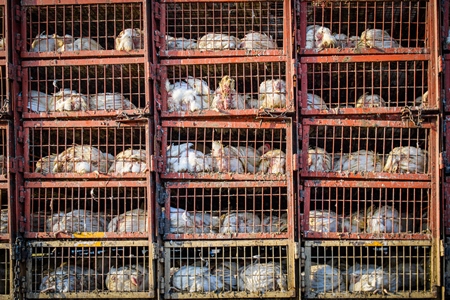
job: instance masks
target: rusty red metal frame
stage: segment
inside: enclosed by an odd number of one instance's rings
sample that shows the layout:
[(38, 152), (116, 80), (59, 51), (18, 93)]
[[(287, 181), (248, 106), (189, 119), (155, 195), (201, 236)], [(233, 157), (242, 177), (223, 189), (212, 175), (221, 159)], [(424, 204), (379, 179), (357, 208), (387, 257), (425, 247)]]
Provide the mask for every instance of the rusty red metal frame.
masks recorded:
[[(202, 2), (181, 0), (164, 0), (159, 3), (155, 1), (154, 17), (159, 20), (155, 33), (156, 44), (159, 49), (159, 55), (166, 58), (181, 57), (226, 57), (274, 55), (289, 55), (291, 47), (291, 4), (288, 0), (256, 1), (212, 1)], [(211, 33), (222, 33), (242, 39), (248, 32), (258, 32), (270, 34), (278, 44), (278, 49), (244, 50), (224, 50), (212, 51), (188, 50), (172, 50), (167, 47), (165, 36), (169, 35), (173, 37), (199, 40), (204, 35)], [(175, 26), (175, 20), (183, 22), (185, 26), (179, 24), (178, 32)], [(207, 24), (210, 19), (215, 19), (214, 27)], [(242, 14), (248, 14), (251, 10), (252, 16), (248, 20)], [(218, 5), (222, 10), (233, 12), (226, 15), (219, 10)], [(263, 3), (271, 8), (262, 9)], [(273, 16), (268, 13), (274, 13), (279, 15)], [(251, 7), (240, 7), (244, 4)], [(209, 3), (213, 7), (207, 7)], [(202, 9), (200, 5), (206, 5)], [(202, 12), (206, 15), (201, 16)]]
[[(255, 182), (168, 182), (165, 186), (165, 220), (166, 228), (164, 234), (164, 240), (199, 240), (252, 239), (273, 239), (294, 238), (294, 209), (293, 196), (290, 184), (286, 185), (280, 182)], [(234, 212), (241, 213), (238, 219), (250, 217), (244, 213), (253, 214), (255, 219), (250, 221), (256, 226), (247, 225), (248, 232), (222, 233), (223, 220), (226, 215)], [(188, 218), (192, 218), (197, 224), (194, 229), (181, 225), (181, 219), (177, 221), (177, 213), (171, 214), (171, 208), (186, 210)], [(209, 217), (215, 215), (220, 221), (221, 225), (215, 229), (208, 225)], [(279, 225), (272, 216), (278, 217), (286, 213), (286, 224)], [(186, 233), (172, 233), (170, 222), (174, 222), (181, 231)], [(271, 229), (264, 230), (258, 225), (259, 221)], [(285, 231), (277, 232), (271, 230), (285, 226)], [(271, 221), (266, 224), (267, 219)]]
[[(435, 138), (439, 133), (436, 121), (425, 122), (419, 127), (401, 121), (363, 120), (341, 119), (303, 119), (299, 132), (301, 151), (299, 155), (300, 168), (302, 177), (360, 179), (397, 180), (422, 180), (426, 181), (431, 180), (434, 171), (437, 166), (439, 150), (434, 147)], [(420, 142), (426, 144), (418, 146), (422, 149), (426, 151), (426, 173), (415, 174), (411, 173), (363, 172), (336, 172), (308, 171), (308, 149), (317, 147), (324, 148), (322, 144), (326, 143), (327, 152), (331, 155), (331, 169), (335, 167), (334, 159), (338, 159), (337, 155), (341, 156), (346, 153), (353, 152), (360, 150), (376, 150), (378, 154), (382, 155), (380, 163), (382, 167), (385, 166), (389, 152), (395, 147), (402, 146), (408, 146), (417, 147), (413, 142)], [(335, 152), (330, 152), (332, 147), (337, 147), (338, 143), (342, 145), (339, 150), (334, 149)], [(337, 132), (346, 131), (344, 135), (339, 136), (335, 139)], [(352, 132), (357, 136), (348, 136)], [(403, 139), (404, 134), (407, 139)], [(395, 132), (395, 136), (391, 134)], [(376, 149), (372, 147), (376, 145)], [(313, 137), (310, 130), (312, 130)], [(409, 138), (405, 135), (408, 134)]]
[(10, 194), (9, 187), (9, 183), (5, 183), (4, 182), (0, 183), (0, 209), (7, 209), (8, 211), (8, 218), (6, 221), (2, 219), (1, 221), (0, 219), (0, 226), (2, 227), (5, 225), (4, 222), (7, 222), (7, 232), (0, 232), (0, 242), (7, 242), (10, 240), (11, 226), (11, 219), (10, 217), (12, 212), (12, 208), (9, 202)]
[[(435, 231), (439, 232), (439, 228), (431, 228), (432, 225), (436, 226), (440, 222), (432, 221), (435, 217), (432, 210), (437, 202), (438, 196), (429, 182), (410, 182), (352, 181), (332, 181), (306, 180), (303, 184), (303, 190), (298, 193), (302, 195), (299, 205), (303, 207), (299, 215), (299, 224), (301, 225), (304, 238), (309, 239), (329, 239), (348, 240), (354, 239), (363, 240), (371, 239), (394, 240), (430, 240), (438, 238)], [(378, 233), (368, 233), (367, 216), (382, 206), (394, 207), (394, 209), (387, 209), (389, 213), (395, 213), (393, 218), (383, 217), (376, 217), (372, 225), (378, 220), (383, 224), (394, 224), (389, 231), (373, 227)], [(325, 215), (312, 219), (318, 223), (310, 222), (310, 213), (314, 210), (324, 211)], [(361, 231), (356, 232), (350, 227), (359, 225)], [(344, 220), (349, 222), (355, 218), (355, 224), (349, 223), (344, 224)], [(362, 216), (357, 212), (363, 212)], [(351, 214), (347, 213), (350, 209)]]

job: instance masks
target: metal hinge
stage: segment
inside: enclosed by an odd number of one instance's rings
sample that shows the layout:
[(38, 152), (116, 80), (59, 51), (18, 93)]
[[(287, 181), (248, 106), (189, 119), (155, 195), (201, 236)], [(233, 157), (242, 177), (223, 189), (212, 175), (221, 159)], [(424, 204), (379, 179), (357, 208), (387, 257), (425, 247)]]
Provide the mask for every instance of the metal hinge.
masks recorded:
[(161, 96), (158, 94), (157, 93), (154, 97), (156, 105), (156, 109), (159, 111), (161, 111), (162, 107)]
[(163, 44), (164, 39), (164, 35), (158, 30), (155, 30), (154, 33), (154, 39), (156, 47), (161, 48)]
[(12, 80), (19, 81), (23, 80), (22, 79), (22, 70), (21, 66), (14, 65), (10, 63), (8, 65), (8, 78)]
[(154, 18), (157, 19), (161, 19), (162, 15), (161, 17), (161, 4), (157, 3), (158, 2), (153, 2), (153, 6)]
[(305, 199), (304, 190), (299, 190), (299, 198), (302, 199), (303, 202), (304, 197)]
[(153, 247), (152, 245), (152, 258), (156, 260), (159, 259), (159, 252), (158, 250), (159, 248), (157, 243), (152, 243)]
[(17, 138), (17, 142), (22, 143), (23, 143), (24, 139), (24, 135), (23, 128), (22, 126), (18, 126), (17, 129), (16, 134)]
[(15, 15), (14, 16), (16, 21), (20, 22), (22, 18), (21, 7), (20, 5), (15, 5), (14, 9), (15, 13)]
[(25, 201), (26, 190), (25, 189), (23, 186), (20, 186), (19, 189), (19, 201), (20, 203), (24, 203)]
[(156, 127), (155, 138), (156, 140), (161, 142), (162, 140), (163, 133), (163, 129), (162, 126), (158, 125)]
[(158, 173), (162, 172), (163, 168), (163, 164), (162, 157), (160, 156), (151, 155), (150, 158), (150, 172), (158, 172)]
[(165, 205), (168, 194), (165, 189), (161, 184), (156, 184), (156, 193), (157, 201), (160, 206), (164, 206)]
[(294, 257), (295, 259), (299, 259), (300, 257), (300, 244), (297, 242), (295, 242), (294, 245), (295, 245), (294, 250)]
[(166, 219), (164, 214), (162, 213), (159, 217), (159, 233), (160, 235), (164, 235), (165, 233)]
[(15, 38), (15, 50), (17, 51), (21, 51), (23, 41), (20, 33), (16, 33)]
[(24, 170), (24, 158), (20, 156), (14, 159), (15, 163), (14, 161), (14, 168), (16, 172), (23, 172)]
[(297, 156), (297, 170), (300, 170), (298, 171), (302, 170), (302, 150), (298, 151), (300, 152)]
[(23, 100), (21, 92), (19, 95), (18, 93), (16, 100), (17, 98), (17, 105), (16, 107), (17, 111), (22, 112), (23, 110)]
[(160, 79), (160, 69), (159, 64), (157, 64), (149, 63), (149, 75), (152, 80), (156, 80)]

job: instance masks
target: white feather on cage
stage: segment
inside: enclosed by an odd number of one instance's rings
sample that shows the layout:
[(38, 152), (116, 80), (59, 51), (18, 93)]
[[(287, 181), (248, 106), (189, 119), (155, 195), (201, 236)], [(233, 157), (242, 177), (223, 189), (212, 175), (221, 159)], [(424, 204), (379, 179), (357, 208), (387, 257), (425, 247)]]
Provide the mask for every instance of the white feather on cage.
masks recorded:
[(49, 111), (54, 108), (53, 100), (53, 96), (37, 91), (33, 90), (30, 90), (28, 94), (28, 109), (29, 109), (33, 112), (45, 112)]
[(86, 111), (88, 108), (88, 104), (89, 100), (86, 96), (73, 90), (67, 89), (63, 89), (53, 95), (53, 100), (51, 109), (58, 112), (67, 111)]
[(97, 288), (95, 282), (95, 271), (86, 268), (82, 268), (78, 266), (68, 266), (63, 264), (63, 265), (48, 273), (48, 275), (43, 276), (41, 281), (40, 288), (40, 293), (52, 292), (55, 293), (80, 292), (86, 291), (93, 290)]
[(380, 95), (374, 94), (368, 95), (370, 94), (366, 93), (365, 94), (359, 97), (356, 103), (356, 108), (372, 108), (385, 107), (387, 106), (385, 101), (384, 100)]
[(144, 31), (140, 29), (136, 28), (132, 29), (131, 28), (127, 28), (119, 33), (115, 40), (115, 49), (119, 51), (128, 51), (126, 52), (133, 50), (144, 49)]
[(36, 36), (31, 45), (30, 52), (48, 52), (55, 51), (66, 43), (72, 43), (73, 41), (73, 37), (69, 35), (61, 36), (59, 36), (55, 34), (50, 35), (46, 35), (45, 31), (40, 34)]
[(123, 96), (119, 93), (99, 93), (91, 96), (89, 100), (89, 110), (117, 110), (136, 109), (136, 106)]
[(278, 291), (285, 292), (287, 289), (287, 281), (286, 276), (283, 271), (281, 265), (278, 263), (270, 262), (268, 263), (253, 263), (244, 268), (240, 273), (239, 278), (240, 283), (239, 288), (244, 291), (258, 293), (263, 294), (269, 291)]
[(347, 155), (343, 155), (339, 160), (334, 166), (334, 171), (337, 172), (381, 172), (383, 168), (382, 163), (382, 157), (378, 154), (372, 151), (359, 150), (354, 152)]
[(54, 214), (47, 219), (47, 230), (50, 232), (65, 232), (69, 233), (84, 232), (104, 232), (106, 228), (106, 220), (102, 217), (100, 213), (95, 213), (88, 210), (84, 210), (74, 210), (70, 212), (66, 213), (61, 212)]
[(167, 147), (167, 159), (166, 166), (167, 172), (175, 172), (180, 173), (187, 172), (191, 173), (202, 172), (209, 172), (213, 170), (213, 159), (211, 156), (205, 155), (200, 151), (192, 149), (190, 148), (194, 145), (191, 143), (182, 143), (184, 144), (176, 145), (172, 144)]
[(253, 50), (276, 49), (277, 47), (276, 43), (273, 40), (272, 36), (264, 33), (253, 32), (249, 32), (251, 33), (246, 34), (243, 39), (240, 40), (240, 43), (238, 48), (243, 49)]
[(400, 47), (399, 45), (387, 32), (380, 29), (368, 29), (362, 33), (358, 45), (359, 47), (374, 48), (396, 48)]
[(287, 94), (286, 86), (286, 82), (281, 79), (274, 79), (272, 80), (267, 80), (260, 83), (259, 90), (259, 94), (260, 108), (271, 108), (269, 109), (278, 108), (286, 108), (286, 92)]
[(385, 164), (383, 171), (391, 173), (423, 173), (427, 172), (427, 151), (415, 147), (409, 146), (404, 147), (396, 147), (390, 152)]
[(142, 209), (134, 209), (121, 214), (113, 218), (109, 223), (107, 229), (108, 232), (148, 232), (148, 216), (147, 212)]
[(308, 166), (308, 170), (311, 172), (327, 172), (331, 171), (332, 164), (332, 160), (330, 155), (327, 153), (325, 149), (317, 147), (318, 148), (308, 149), (308, 158), (307, 162)]
[(307, 108), (310, 109), (328, 110), (328, 108), (326, 104), (323, 99), (319, 96), (314, 94), (308, 93), (307, 96)]
[[(376, 270), (376, 266), (372, 264), (367, 264), (365, 263), (361, 265), (357, 263), (347, 269), (347, 277), (349, 289), (350, 292), (354, 292), (355, 286), (359, 281), (360, 282), (362, 276), (365, 275), (369, 274)], [(356, 286), (356, 288), (360, 288), (361, 284), (357, 285)]]
[(223, 34), (210, 33), (205, 35), (198, 41), (198, 45), (197, 45), (199, 50), (219, 50), (236, 49), (240, 43), (239, 39), (233, 36), (230, 36)]
[(277, 233), (286, 232), (288, 228), (288, 222), (287, 213), (283, 213), (280, 217), (277, 216), (272, 214), (271, 216), (269, 215), (264, 216), (262, 222), (262, 226), (263, 232), (270, 233)]
[(145, 268), (138, 264), (134, 264), (130, 265), (126, 265), (118, 268), (112, 266), (107, 275), (105, 281), (106, 286), (109, 291), (118, 292), (138, 292), (147, 291), (149, 287), (149, 272), (147, 268)]
[(143, 173), (147, 171), (147, 163), (146, 150), (141, 150), (128, 149), (119, 153), (118, 153), (114, 159), (114, 161), (108, 171), (108, 173), (124, 174), (127, 173)]
[(219, 262), (211, 272), (217, 279), (218, 282), (220, 282), (219, 286), (223, 286), (223, 291), (228, 291), (237, 290), (238, 286), (238, 280), (240, 268), (236, 262), (229, 261)]
[(376, 209), (372, 212), (366, 216), (367, 224), (367, 233), (398, 233), (401, 231), (400, 222), (400, 216), (398, 211), (394, 207), (386, 205), (387, 206), (382, 206)]
[(312, 289), (318, 292), (326, 292), (333, 291), (340, 286), (343, 280), (343, 277), (339, 269), (330, 266), (326, 264), (320, 265), (312, 265), (309, 270), (310, 274), (309, 278), (310, 280), (311, 289)]
[(257, 172), (261, 172), (265, 174), (285, 174), (286, 162), (286, 154), (282, 150), (278, 149), (274, 149), (268, 151), (262, 155), (261, 154), (259, 167)]
[(315, 210), (311, 210), (309, 214), (309, 230), (311, 231), (327, 233), (332, 232), (337, 232), (338, 227), (337, 216), (333, 211)]
[(236, 154), (239, 158), (243, 165), (246, 172), (252, 173), (257, 172), (261, 162), (261, 155), (269, 151), (270, 145), (266, 143), (266, 144), (262, 146), (255, 150), (253, 147), (249, 146), (246, 147), (242, 146), (232, 147), (236, 150)]
[(220, 228), (220, 233), (226, 234), (245, 233), (256, 233), (261, 232), (261, 222), (260, 218), (256, 215), (250, 212), (244, 213), (246, 212), (238, 213), (234, 212), (232, 213), (225, 214), (221, 216), (222, 221)]
[(52, 154), (54, 155), (47, 156), (40, 159), (36, 162), (36, 166), (35, 171), (37, 173), (41, 173), (44, 175), (48, 174), (53, 173), (54, 166), (58, 156), (57, 154)]
[(101, 151), (94, 147), (86, 145), (77, 145), (68, 148), (58, 155), (54, 162), (52, 173), (69, 173), (74, 172), (80, 174), (95, 172), (100, 173), (105, 173), (108, 171), (110, 163), (115, 158), (111, 155), (102, 153)]
[[(9, 210), (7, 209), (0, 209), (0, 233), (8, 233), (9, 231)], [(1, 282), (0, 284), (1, 286)]]
[(73, 51), (92, 50), (103, 50), (105, 49), (94, 40), (90, 38), (79, 38), (70, 43), (66, 43), (56, 50), (58, 53), (62, 53), (68, 51)]
[[(207, 83), (202, 80), (188, 77), (187, 82), (181, 81), (175, 82), (174, 84), (170, 84), (169, 80), (166, 80), (165, 84), (165, 88), (168, 95), (167, 102), (168, 112), (181, 111), (190, 111), (192, 112), (208, 108), (211, 95), (211, 91), (208, 92), (204, 86)], [(206, 93), (206, 95), (198, 94), (199, 89), (202, 93)]]
[(167, 50), (187, 50), (196, 49), (197, 47), (197, 41), (194, 39), (188, 39), (181, 37), (173, 37), (169, 35), (166, 35), (165, 38)]

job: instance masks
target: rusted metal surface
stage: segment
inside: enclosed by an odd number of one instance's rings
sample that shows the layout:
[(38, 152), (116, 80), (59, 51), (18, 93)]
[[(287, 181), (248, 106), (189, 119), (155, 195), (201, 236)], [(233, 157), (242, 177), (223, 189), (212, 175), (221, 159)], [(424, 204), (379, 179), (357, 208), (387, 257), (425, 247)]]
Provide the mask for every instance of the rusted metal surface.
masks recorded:
[[(430, 1), (405, 1), (401, 2), (393, 1), (340, 1), (332, 2), (296, 1), (297, 8), (297, 37), (300, 54), (324, 55), (355, 54), (395, 54), (426, 53), (430, 51), (430, 34), (428, 30), (431, 22), (437, 22), (437, 17), (430, 7)], [(320, 39), (315, 42), (315, 36), (320, 33), (319, 27), (326, 27), (326, 34), (322, 40), (332, 40), (333, 37), (338, 39), (331, 43), (332, 47), (322, 44)], [(378, 42), (362, 33), (372, 29), (380, 29), (380, 36)], [(317, 26), (315, 31), (310, 31), (308, 36), (308, 31), (313, 25)]]
[[(21, 35), (23, 39), (21, 49), (21, 57), (37, 59), (44, 58), (52, 58), (114, 56), (129, 56), (144, 55), (147, 51), (147, 42), (145, 38), (147, 20), (145, 20), (146, 12), (146, 1), (122, 1), (114, 3), (116, 1), (100, 2), (94, 4), (90, 1), (64, 4), (60, 2), (56, 5), (54, 1), (27, 1), (23, 4), (21, 14), (22, 30)], [(124, 49), (120, 47), (121, 33), (126, 30), (133, 34), (133, 42)], [(73, 42), (83, 37), (83, 48)], [(47, 36), (57, 37), (55, 45), (55, 39), (48, 39)]]
[(450, 112), (450, 55), (446, 53), (443, 57), (443, 61), (442, 63), (444, 68), (443, 71), (442, 89), (444, 92), (441, 96), (444, 102), (445, 107), (444, 105), (445, 112)]
[(442, 231), (446, 236), (450, 235), (450, 185), (450, 181), (449, 183), (448, 181), (443, 183), (443, 204), (444, 202), (443, 223), (444, 227)]
[(191, 182), (168, 182), (165, 186), (164, 199), (159, 200), (165, 201), (164, 226), (164, 236), (165, 240), (231, 239), (294, 238), (294, 223), (293, 219), (294, 205), (290, 187), (274, 182), (264, 182), (256, 184), (252, 182)]
[(0, 183), (0, 242), (8, 242), (10, 239), (11, 225), (11, 221), (10, 217), (12, 213), (9, 201), (9, 183)]
[[(146, 241), (92, 241), (78, 242), (56, 241), (49, 242), (35, 241), (30, 243), (27, 262), (26, 291), (27, 298), (89, 298), (93, 296), (100, 298), (142, 298), (154, 296), (153, 257), (153, 246)], [(68, 280), (73, 282), (72, 287), (67, 284)], [(117, 276), (123, 269), (124, 276)], [(61, 282), (56, 286), (54, 280)], [(72, 275), (68, 275), (70, 269)], [(64, 275), (67, 280), (63, 281)]]
[(302, 277), (305, 283), (306, 298), (357, 298), (361, 299), (376, 298), (437, 298), (437, 292), (433, 263), (432, 244), (426, 241), (364, 241), (305, 241), (305, 264), (302, 270)]
[(299, 219), (304, 237), (308, 239), (371, 239), (394, 240), (398, 239), (417, 240), (431, 240), (440, 238), (434, 234), (430, 219), (434, 217), (430, 210), (432, 202), (436, 202), (436, 192), (432, 190), (431, 184), (427, 182), (384, 182), (368, 181), (364, 182), (354, 181), (339, 182), (335, 181), (320, 181), (308, 180), (303, 183), (303, 210)]
[(290, 143), (292, 136), (290, 119), (286, 119), (275, 122), (271, 119), (258, 122), (244, 122), (234, 118), (233, 122), (218, 121), (214, 122), (208, 121), (162, 121), (162, 126), (157, 134), (161, 135), (161, 154), (162, 164), (160, 176), (164, 179), (186, 179), (190, 178), (203, 179), (236, 180), (256, 180), (260, 181), (287, 180), (290, 176), (292, 169), (292, 144)]
[[(164, 272), (165, 276), (164, 285), (164, 299), (211, 298), (286, 298), (295, 296), (294, 248), (294, 244), (281, 240), (238, 241), (223, 240), (219, 241), (207, 241), (165, 242), (164, 247)], [(250, 270), (254, 270), (252, 276), (250, 274)]]
[[(306, 177), (316, 177), (358, 179), (424, 180), (430, 180), (432, 174), (437, 166), (438, 148), (433, 145), (433, 137), (438, 135), (436, 121), (421, 122), (410, 114), (405, 122), (399, 121), (340, 119), (303, 119), (300, 131), (301, 140), (300, 145), (302, 149), (300, 156), (301, 174)], [(414, 126), (410, 120), (416, 121), (420, 127)]]
[(89, 239), (110, 238), (120, 239), (141, 238), (148, 238), (151, 234), (149, 225), (153, 218), (149, 207), (147, 181), (118, 182), (114, 181), (104, 182), (86, 182), (72, 181), (70, 182), (25, 182), (25, 214), (27, 221), (24, 234), (26, 238), (36, 239), (61, 238)]
[[(335, 62), (323, 62), (317, 57), (302, 57), (298, 72), (302, 76), (299, 80), (299, 91), (298, 100), (302, 115), (316, 114), (320, 115), (353, 114), (385, 114), (400, 113), (405, 106), (417, 106), (423, 108), (437, 107), (439, 105), (427, 97), (424, 101), (422, 96), (428, 91), (427, 79), (430, 66), (427, 60), (408, 60), (408, 56), (404, 55), (404, 60), (368, 62), (354, 62), (355, 57), (337, 57), (342, 58)], [(313, 99), (313, 95), (318, 96)]]
[(447, 1), (443, 1), (440, 6), (441, 12), (440, 24), (441, 26), (440, 34), (440, 38), (439, 42), (443, 45), (441, 49), (446, 50), (450, 50), (450, 23), (449, 19), (450, 15), (450, 3)]
[(141, 58), (112, 58), (108, 59), (74, 60), (47, 61), (43, 60), (26, 62), (22, 63), (23, 77), (23, 89), (21, 94), (23, 118), (77, 118), (84, 117), (95, 118), (109, 116), (121, 119), (142, 118), (151, 112), (150, 105), (150, 99), (148, 92), (149, 84), (145, 68), (145, 60)]
[(0, 244), (0, 299), (4, 300), (11, 299), (12, 290), (13, 276), (12, 272), (13, 270), (11, 262), (11, 249), (9, 244)]
[[(156, 19), (156, 28), (155, 40), (160, 56), (169, 58), (177, 56), (196, 57), (220, 56), (219, 57), (231, 56), (235, 57), (239, 56), (284, 55), (288, 54), (291, 47), (291, 4), (289, 0), (259, 1), (186, 1), (167, 1), (155, 2), (153, 12)], [(214, 50), (212, 38), (205, 37), (208, 34), (223, 35), (223, 47)], [(264, 36), (245, 36), (250, 33), (262, 34)]]
[[(29, 179), (74, 179), (78, 178), (93, 179), (129, 178), (146, 179), (150, 171), (150, 143), (153, 139), (149, 131), (149, 123), (132, 121), (87, 121), (28, 121), (23, 123), (25, 149), (24, 154), (28, 159), (24, 167), (24, 176)], [(74, 150), (81, 154), (75, 154), (75, 159), (70, 153)], [(121, 152), (131, 150), (135, 152), (126, 154)], [(118, 156), (123, 156), (120, 160)]]

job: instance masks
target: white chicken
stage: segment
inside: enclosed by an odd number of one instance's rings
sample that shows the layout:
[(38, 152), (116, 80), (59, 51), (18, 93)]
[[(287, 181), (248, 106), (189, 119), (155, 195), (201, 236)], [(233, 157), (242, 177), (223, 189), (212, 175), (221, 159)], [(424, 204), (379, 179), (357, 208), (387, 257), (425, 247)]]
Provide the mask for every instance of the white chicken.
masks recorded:
[(223, 286), (223, 281), (218, 280), (216, 276), (210, 273), (209, 268), (202, 266), (183, 266), (176, 272), (175, 272), (172, 278), (172, 283), (173, 287), (180, 291), (199, 292), (210, 292), (222, 290)]
[(269, 291), (279, 291), (284, 292), (287, 288), (287, 281), (286, 276), (283, 271), (281, 265), (278, 263), (268, 262), (270, 263), (252, 263), (242, 270), (239, 276), (240, 283), (241, 283), (239, 287), (244, 291), (258, 293), (263, 294)]
[(239, 151), (235, 148), (231, 146), (224, 147), (220, 141), (212, 141), (212, 156), (214, 171), (222, 173), (227, 173), (231, 172), (241, 174), (245, 172), (245, 169), (242, 162), (238, 157)]
[(357, 102), (356, 103), (356, 108), (368, 108), (387, 107), (386, 103), (383, 98), (379, 95), (375, 94), (370, 95), (366, 92), (365, 94), (358, 98)]
[(165, 38), (166, 46), (167, 50), (185, 50), (196, 49), (197, 47), (197, 41), (194, 39), (188, 39), (181, 37), (173, 37), (169, 35), (166, 35)]
[(383, 168), (382, 163), (382, 159), (380, 155), (372, 151), (358, 150), (358, 151), (342, 156), (336, 164), (335, 162), (334, 171), (337, 172), (381, 172)]
[(240, 42), (239, 41), (236, 37), (223, 34), (210, 33), (203, 36), (198, 42), (198, 49), (201, 50), (219, 50), (236, 49), (238, 46)]
[(86, 111), (88, 108), (88, 98), (84, 95), (73, 90), (67, 89), (63, 89), (53, 95), (54, 110), (58, 112), (67, 111)]
[(53, 102), (53, 97), (44, 93), (38, 91), (32, 90), (30, 90), (28, 94), (28, 109), (33, 112), (45, 112), (49, 111), (54, 107)]
[(419, 148), (414, 147), (410, 146), (404, 147), (396, 147), (390, 152), (385, 164), (383, 171), (391, 173), (423, 173), (427, 172), (427, 152)]
[(36, 167), (34, 172), (39, 173), (43, 173), (41, 174), (46, 175), (50, 173), (53, 173), (54, 166), (56, 161), (58, 157), (58, 155), (54, 154), (53, 155), (47, 156), (40, 159), (36, 162)]
[(286, 160), (286, 154), (281, 150), (277, 149), (273, 149), (268, 151), (262, 155), (261, 154), (261, 159), (258, 171), (267, 174), (285, 174)]
[(328, 110), (328, 108), (326, 104), (323, 99), (319, 96), (314, 94), (308, 93), (307, 96), (307, 108), (310, 109)]
[(142, 209), (135, 209), (126, 212), (115, 217), (110, 221), (107, 227), (108, 232), (148, 232), (148, 216), (147, 212)]
[(183, 81), (176, 82), (172, 84), (166, 79), (165, 87), (168, 94), (167, 102), (168, 110), (169, 112), (178, 111), (190, 111), (192, 112), (208, 108), (208, 98), (204, 96), (197, 93), (196, 89), (192, 88), (189, 84)]
[(99, 93), (91, 96), (89, 100), (89, 110), (117, 110), (136, 109), (136, 106), (127, 99), (120, 93)]
[(200, 151), (195, 150), (190, 148), (194, 145), (191, 143), (183, 143), (185, 144), (175, 145), (173, 144), (167, 147), (167, 172), (173, 172), (180, 173), (187, 172), (192, 173), (205, 172), (209, 172), (213, 170), (213, 158), (205, 155)]
[(262, 228), (263, 232), (268, 233), (277, 233), (286, 232), (288, 228), (288, 220), (287, 215), (288, 214), (284, 213), (279, 217), (275, 215), (269, 216), (265, 215), (262, 221)]
[(202, 105), (200, 109), (204, 109), (209, 108), (209, 105), (212, 99), (214, 92), (215, 91), (211, 91), (207, 82), (199, 78), (195, 78), (191, 76), (188, 76), (186, 80), (186, 81), (191, 88), (195, 90), (202, 100), (200, 102)]
[(357, 282), (350, 284), (349, 289), (350, 292), (361, 292), (384, 293), (387, 291), (395, 291), (396, 289), (397, 280), (395, 272), (389, 275), (389, 272), (385, 272), (382, 267), (375, 268), (377, 269), (367, 268), (366, 270), (362, 270), (361, 274), (362, 274)]
[(215, 110), (243, 109), (247, 108), (246, 107), (246, 101), (248, 97), (238, 94), (235, 88), (235, 80), (228, 75), (223, 77), (219, 83), (219, 87), (215, 90), (213, 98), (211, 104), (211, 108)]
[(117, 154), (111, 166), (108, 171), (108, 173), (122, 174), (129, 173), (144, 173), (147, 169), (147, 161), (146, 150), (138, 150), (128, 149)]
[(261, 232), (261, 222), (260, 218), (256, 215), (252, 213), (228, 213), (230, 214), (225, 214), (221, 216), (222, 222), (220, 229), (220, 233), (226, 234), (245, 233), (256, 233)]
[(48, 275), (43, 276), (41, 281), (40, 288), (40, 293), (52, 292), (55, 293), (82, 292), (96, 289), (95, 278), (95, 271), (89, 269), (71, 265), (72, 266), (68, 266), (64, 264), (63, 265), (48, 273)]
[(102, 217), (100, 213), (94, 213), (88, 210), (74, 210), (67, 213), (60, 212), (55, 214), (47, 219), (47, 231), (52, 232), (64, 232), (68, 233), (85, 232), (104, 232), (106, 228), (106, 220)]
[(67, 43), (72, 43), (73, 41), (73, 37), (69, 35), (61, 36), (55, 35), (57, 34), (50, 35), (46, 35), (44, 31), (42, 33), (36, 36), (31, 45), (30, 51), (33, 52), (48, 52), (55, 51)]
[(310, 149), (308, 151), (307, 167), (310, 172), (327, 172), (331, 171), (332, 165), (332, 161), (331, 156), (327, 153), (325, 149), (317, 147), (318, 148)]
[(309, 214), (309, 229), (310, 231), (326, 233), (337, 232), (338, 226), (337, 217), (336, 213), (332, 211), (316, 210), (311, 210)]
[(416, 98), (414, 102), (414, 106), (426, 106), (428, 102), (428, 91), (426, 91), (423, 95)]
[(57, 49), (57, 53), (62, 53), (68, 51), (95, 50), (103, 50), (105, 49), (94, 40), (89, 38), (80, 38), (78, 39), (77, 39), (71, 43), (64, 43), (64, 45)]
[(370, 29), (363, 32), (362, 33), (357, 47), (374, 48), (396, 48), (400, 47), (399, 45), (387, 32), (380, 29)]
[(126, 51), (128, 52), (132, 50), (144, 49), (144, 31), (140, 29), (136, 28), (132, 29), (131, 28), (127, 28), (119, 33), (115, 40), (115, 49), (119, 51)]
[(59, 154), (55, 160), (52, 173), (75, 173), (82, 174), (94, 172), (99, 173), (106, 173), (109, 168), (109, 164), (113, 161), (114, 157), (109, 154), (105, 154), (96, 148), (86, 145), (77, 145), (67, 148), (66, 150)]
[(138, 292), (147, 291), (149, 287), (149, 271), (145, 268), (138, 264), (133, 264), (131, 265), (126, 265), (118, 268), (112, 267), (107, 274), (105, 282), (106, 286), (109, 291), (118, 292)]
[(305, 49), (312, 49), (317, 48), (319, 51), (325, 48), (334, 48), (337, 43), (336, 38), (332, 34), (330, 29), (326, 27), (315, 25), (311, 25), (306, 28), (306, 44)]
[(5, 51), (6, 45), (6, 39), (2, 37), (0, 37), (0, 51)]
[(310, 268), (310, 279), (311, 289), (320, 293), (328, 292), (333, 291), (340, 286), (342, 281), (343, 281), (343, 277), (339, 269), (331, 267), (327, 264), (323, 264), (321, 265), (312, 265)]
[(217, 279), (217, 281), (222, 282), (218, 285), (223, 287), (223, 291), (228, 291), (237, 290), (238, 286), (237, 288), (240, 266), (235, 262), (229, 261), (225, 261), (219, 263), (211, 272)]
[(251, 33), (246, 34), (243, 39), (240, 40), (240, 43), (238, 48), (242, 49), (255, 50), (259, 50), (276, 49), (277, 45), (273, 40), (272, 36), (262, 33), (255, 32), (251, 32)]
[(376, 209), (371, 213), (366, 216), (367, 224), (367, 232), (375, 234), (388, 233), (398, 233), (401, 231), (400, 222), (400, 215), (398, 211), (394, 207), (386, 205), (387, 206), (382, 206)]
[(279, 79), (273, 80), (267, 80), (262, 82), (259, 87), (259, 94), (260, 108), (286, 108), (286, 81)]
[(8, 209), (6, 208), (4, 209), (0, 209), (0, 233), (8, 233), (9, 231), (8, 227), (9, 221), (9, 216)]
[(365, 213), (363, 209), (361, 211), (347, 215), (340, 226), (342, 231), (344, 232), (353, 233), (357, 233), (361, 232), (365, 229), (366, 223)]
[(257, 172), (260, 165), (261, 160), (261, 156), (270, 150), (270, 145), (267, 143), (255, 150), (254, 148), (250, 146), (244, 147), (245, 146), (241, 146), (233, 147), (237, 150), (239, 158), (243, 165), (245, 169), (245, 172), (249, 173), (253, 173)]
[(219, 226), (219, 222), (218, 218), (214, 217), (207, 213), (192, 213), (180, 208), (176, 208), (170, 207), (170, 233), (183, 234), (197, 234), (214, 232)]

